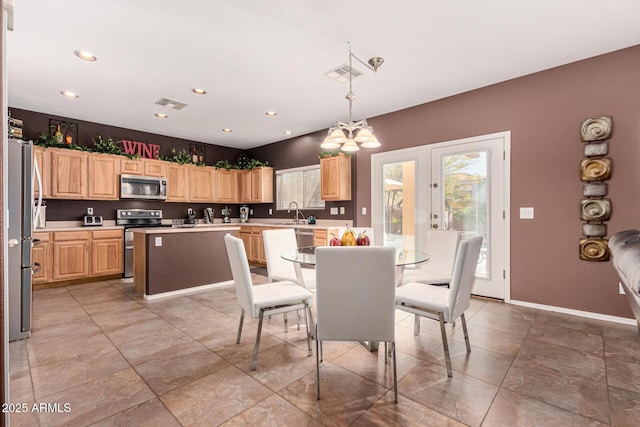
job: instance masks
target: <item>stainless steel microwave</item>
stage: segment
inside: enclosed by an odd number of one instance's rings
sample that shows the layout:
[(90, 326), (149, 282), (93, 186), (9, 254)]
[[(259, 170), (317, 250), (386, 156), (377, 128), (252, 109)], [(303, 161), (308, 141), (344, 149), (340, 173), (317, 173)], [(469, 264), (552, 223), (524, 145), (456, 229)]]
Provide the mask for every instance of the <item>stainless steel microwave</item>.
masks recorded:
[(128, 175), (122, 174), (120, 177), (120, 198), (123, 199), (160, 200), (166, 200), (167, 182), (166, 178), (135, 175)]

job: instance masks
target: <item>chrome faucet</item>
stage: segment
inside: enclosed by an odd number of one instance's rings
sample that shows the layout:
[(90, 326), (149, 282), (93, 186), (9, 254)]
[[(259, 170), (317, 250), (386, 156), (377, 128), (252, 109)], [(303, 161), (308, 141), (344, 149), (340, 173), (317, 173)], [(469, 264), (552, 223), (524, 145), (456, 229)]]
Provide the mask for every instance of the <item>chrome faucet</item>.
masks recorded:
[(296, 201), (292, 201), (289, 206), (287, 213), (291, 213), (291, 208), (294, 204), (295, 206), (295, 213), (293, 221), (294, 221), (294, 224), (298, 224), (299, 222), (299, 216), (302, 216), (303, 221), (305, 217), (299, 209), (299, 207)]

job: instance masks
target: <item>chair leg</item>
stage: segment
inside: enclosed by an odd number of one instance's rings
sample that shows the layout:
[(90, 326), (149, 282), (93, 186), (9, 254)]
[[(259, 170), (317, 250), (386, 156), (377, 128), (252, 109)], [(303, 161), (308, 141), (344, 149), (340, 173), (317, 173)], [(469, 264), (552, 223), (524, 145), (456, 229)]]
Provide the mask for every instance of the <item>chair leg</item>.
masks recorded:
[(297, 310), (296, 315), (297, 313), (297, 330), (299, 331), (301, 328), (301, 321), (300, 323), (301, 317), (300, 310)]
[(284, 313), (284, 333), (288, 333), (288, 324), (287, 313)]
[(452, 371), (451, 364), (450, 355), (447, 338), (443, 314), (441, 311), (439, 314), (439, 318), (441, 333), (443, 344), (448, 377), (452, 377)]
[(260, 312), (259, 317), (259, 321), (256, 339), (251, 366), (251, 371), (255, 371), (257, 367), (257, 361), (259, 349), (260, 340), (263, 321), (264, 315), (264, 309), (261, 309)]
[(239, 323), (238, 333), (237, 335), (237, 339), (236, 343), (239, 344), (240, 342), (243, 325), (244, 316), (245, 314), (245, 310), (243, 309), (241, 309), (241, 315)]
[(470, 342), (469, 340), (467, 326), (465, 316), (463, 312), (461, 316), (462, 325), (463, 329), (466, 347), (468, 353), (472, 352), (471, 351)]
[(385, 355), (385, 365), (389, 364), (388, 363), (388, 344), (385, 340), (385, 347), (384, 351)]
[(317, 385), (317, 400), (320, 400), (320, 347), (321, 343), (317, 340), (316, 341), (316, 355)]
[(315, 330), (315, 325), (313, 319), (312, 310), (310, 306), (308, 306), (307, 313), (308, 324), (310, 325), (309, 333), (311, 334), (311, 339), (315, 339), (316, 336), (314, 332)]
[(308, 349), (309, 353), (308, 355), (310, 356), (312, 355), (311, 340), (311, 332), (308, 315), (306, 313), (308, 312), (309, 308), (307, 303), (305, 301), (305, 319), (307, 334)]
[(397, 405), (398, 401), (398, 395), (397, 376), (396, 355), (396, 350), (395, 341), (391, 343), (391, 347), (393, 354), (393, 365), (394, 387), (394, 393), (395, 399), (394, 401)]
[(420, 333), (420, 316), (417, 314), (415, 314), (414, 317), (414, 335), (419, 335)]

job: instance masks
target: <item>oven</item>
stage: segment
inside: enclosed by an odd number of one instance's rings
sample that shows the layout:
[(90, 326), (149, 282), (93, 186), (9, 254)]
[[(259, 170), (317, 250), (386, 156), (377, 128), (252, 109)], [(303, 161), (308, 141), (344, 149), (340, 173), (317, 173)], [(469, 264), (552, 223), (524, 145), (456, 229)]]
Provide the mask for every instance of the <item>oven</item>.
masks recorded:
[(137, 228), (171, 227), (171, 224), (162, 224), (162, 211), (157, 209), (118, 209), (116, 212), (116, 224), (124, 226), (124, 272), (123, 277), (133, 277), (133, 233), (130, 229)]

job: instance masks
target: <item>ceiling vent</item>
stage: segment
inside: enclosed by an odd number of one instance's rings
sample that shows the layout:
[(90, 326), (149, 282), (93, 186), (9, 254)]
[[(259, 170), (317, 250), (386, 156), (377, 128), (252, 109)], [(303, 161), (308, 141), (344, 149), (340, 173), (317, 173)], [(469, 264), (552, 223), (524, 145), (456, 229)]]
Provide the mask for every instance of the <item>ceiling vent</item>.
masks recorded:
[(180, 110), (186, 107), (188, 104), (179, 101), (173, 100), (166, 98), (161, 98), (154, 103), (157, 105), (159, 105), (176, 110)]
[(354, 79), (362, 75), (363, 73), (356, 69), (351, 67), (347, 64), (344, 64), (336, 68), (323, 73), (328, 77), (337, 81), (340, 83), (347, 83), (349, 80), (349, 73), (351, 73), (352, 79)]

